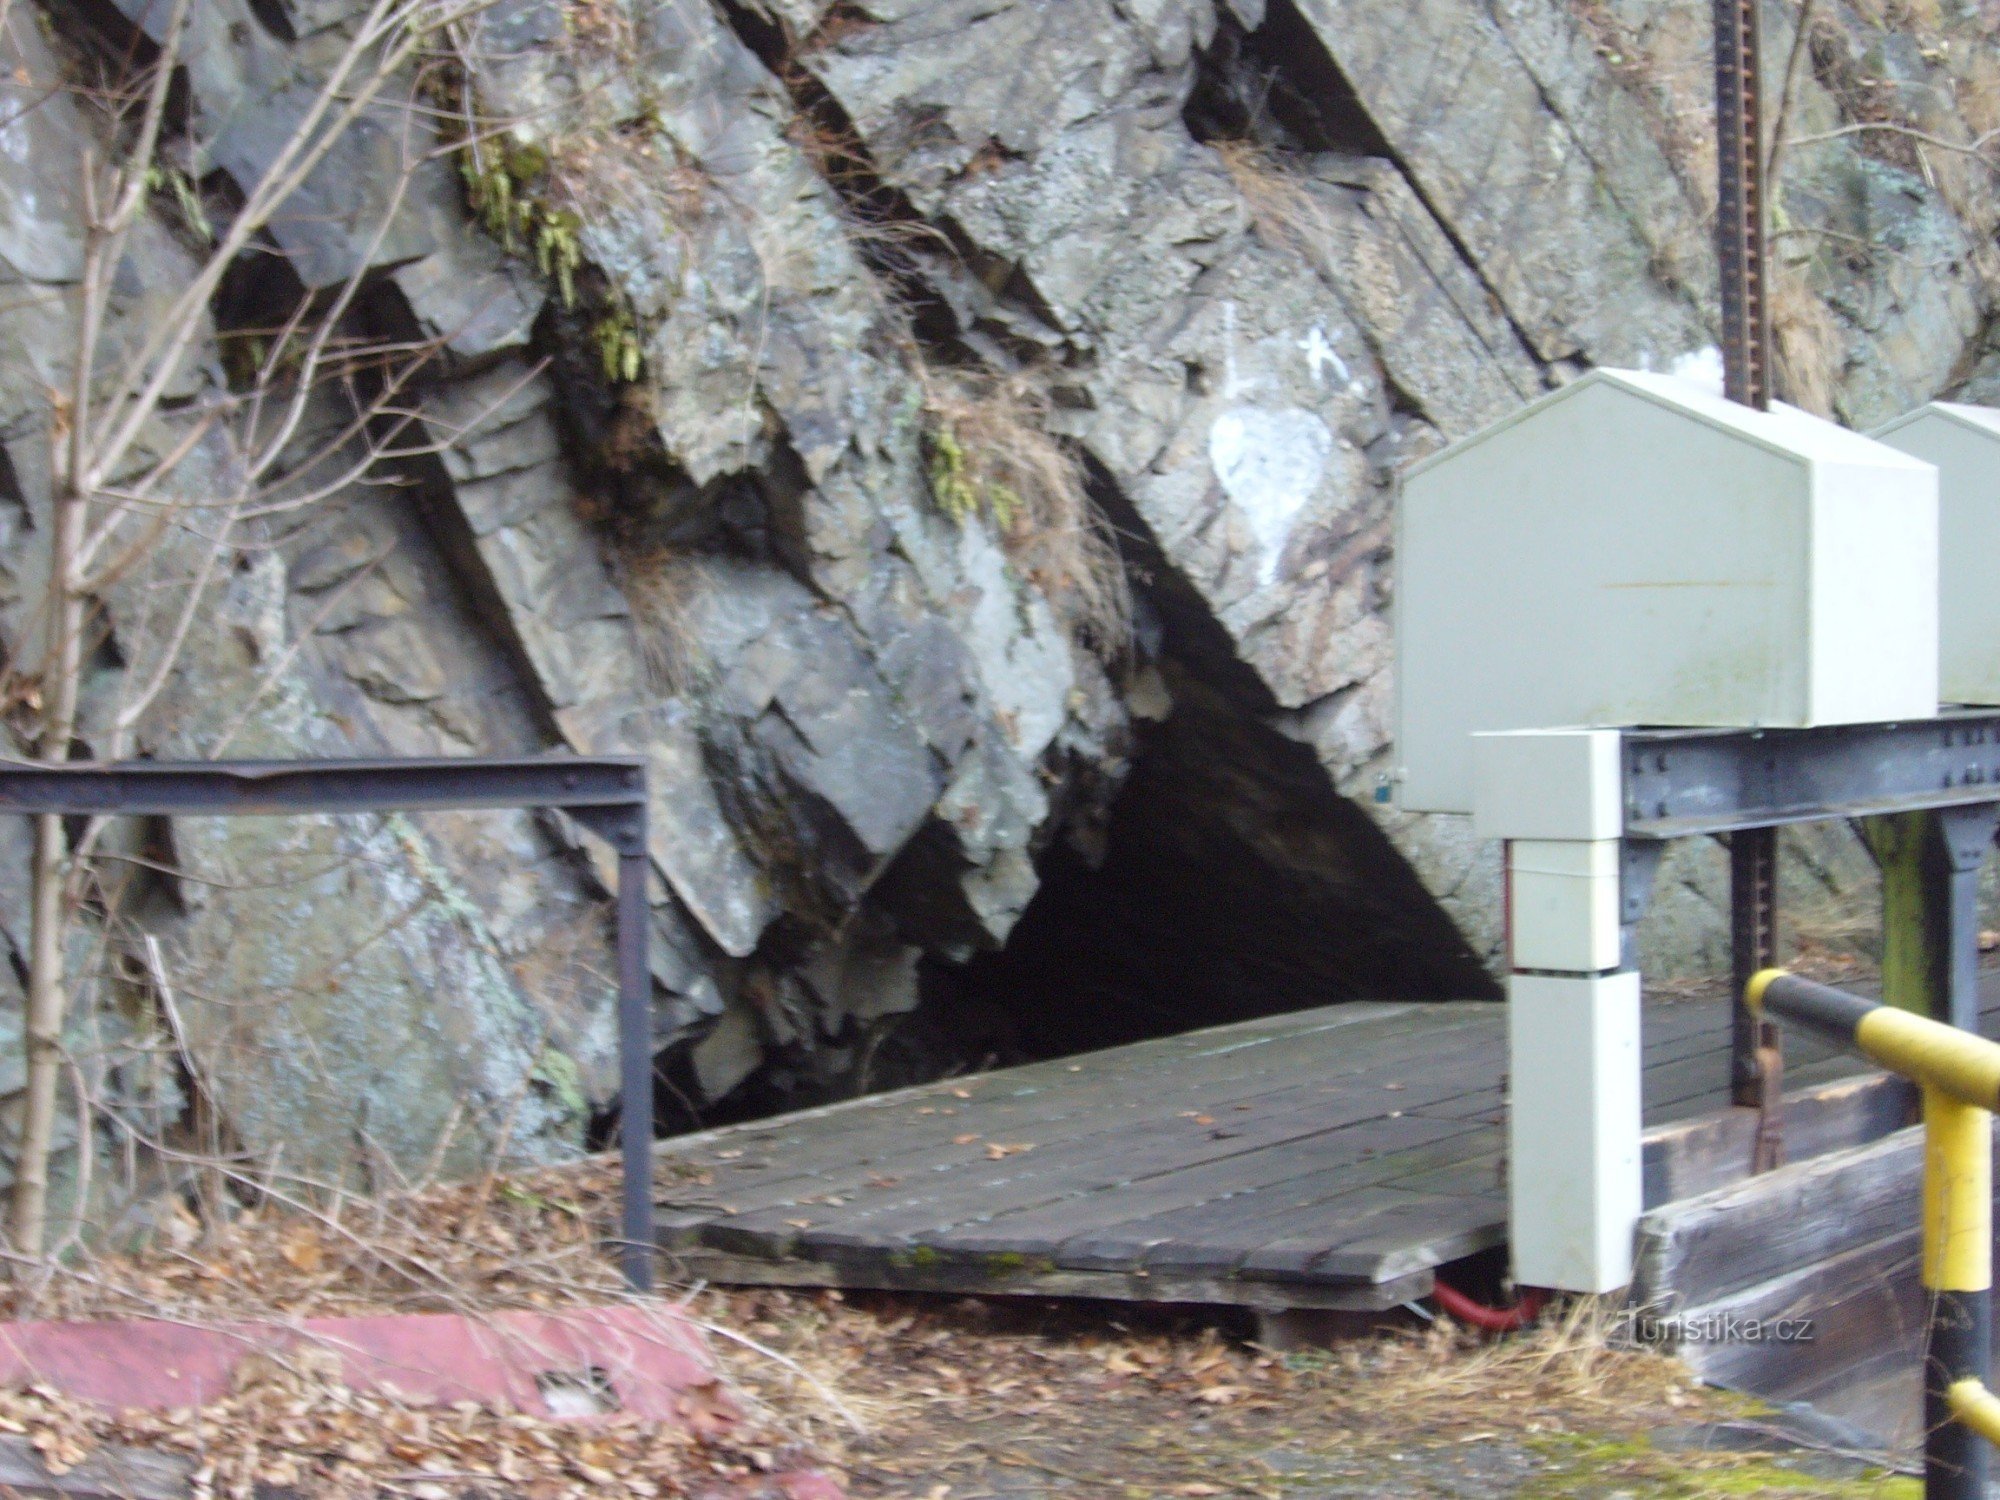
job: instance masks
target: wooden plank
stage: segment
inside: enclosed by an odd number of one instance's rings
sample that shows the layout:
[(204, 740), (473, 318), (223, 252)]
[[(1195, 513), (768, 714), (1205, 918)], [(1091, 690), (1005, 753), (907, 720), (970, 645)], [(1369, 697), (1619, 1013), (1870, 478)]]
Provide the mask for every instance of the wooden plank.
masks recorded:
[(1498, 1126), (1505, 1121), (1506, 1099), (1498, 1083), (1492, 1086), (1450, 1099), (1418, 1107), (1411, 1112), (1435, 1119), (1460, 1119), (1476, 1123)]
[[(1727, 1097), (1729, 1057), (1726, 1040), (1713, 1051), (1700, 1053), (1645, 1071), (1643, 1093), (1648, 1124), (1699, 1111), (1689, 1107), (1693, 1101), (1719, 1101)], [(1868, 1063), (1827, 1046), (1806, 1044), (1798, 1037), (1786, 1036), (1787, 1079), (1810, 1068), (1819, 1068), (1818, 1077), (1842, 1076), (1867, 1070)]]
[[(1383, 1281), (1399, 1278), (1483, 1251), (1505, 1242), (1507, 1228), (1505, 1204), (1487, 1196), (1408, 1193), (1409, 1201), (1341, 1230), (1326, 1249), (1291, 1275), (1302, 1279)], [(1281, 1274), (1267, 1269), (1267, 1262), (1275, 1256), (1274, 1247), (1258, 1252), (1255, 1266), (1246, 1260), (1245, 1271), (1274, 1276)]]
[(1352, 1186), (1391, 1179), (1412, 1168), (1408, 1150), (1464, 1137), (1469, 1151), (1488, 1141), (1488, 1135), (1454, 1122), (1414, 1122), (1369, 1120), (1327, 1137), (1314, 1137), (1288, 1148), (1186, 1166), (1109, 1188), (969, 1221), (924, 1237), (923, 1243), (939, 1249), (990, 1252), (1024, 1241), (1049, 1245), (1059, 1262), (1101, 1268), (1138, 1262), (1138, 1252), (1109, 1263), (1099, 1255), (1084, 1263), (1069, 1258), (1074, 1243), (1123, 1228), (1141, 1229), (1175, 1211), (1195, 1209), (1225, 1200), (1242, 1206), (1269, 1192), (1297, 1191), (1300, 1182), (1334, 1171), (1347, 1172)]
[(1724, 1296), (1909, 1229), (1917, 1221), (1923, 1149), (1921, 1129), (1909, 1129), (1857, 1149), (1803, 1162), (1652, 1211), (1640, 1221), (1633, 1296), (1637, 1304), (1669, 1310), (1709, 1305)]
[[(1467, 1085), (1447, 1064), (1477, 1059), (1484, 1042), (1477, 1034), (1433, 1049), (1437, 1078), (1423, 1085), (1389, 1089), (1374, 1080), (1380, 1065), (1364, 1050), (1345, 1075), (1289, 1088), (1252, 1104), (1246, 1112), (1218, 1104), (1210, 1124), (1171, 1096), (1155, 1097), (1145, 1113), (1052, 1141), (971, 1128), (983, 1123), (979, 1116), (926, 1125), (909, 1152), (878, 1156), (869, 1165), (875, 1182), (784, 1179), (714, 1204), (716, 1222), (732, 1225), (730, 1240), (703, 1237), (714, 1249), (746, 1249), (736, 1232), (763, 1236), (799, 1217), (839, 1218), (850, 1227), (931, 1204), (950, 1206), (975, 1193), (982, 1212), (1022, 1205), (1022, 1191), (1047, 1202), (1044, 1186), (1019, 1186), (1065, 1176), (1064, 1192), (1111, 1185), (1162, 1170), (1249, 1152), (1428, 1102)], [(863, 1202), (838, 1204), (839, 1215), (800, 1214), (808, 1199), (828, 1194), (845, 1199), (850, 1191)], [(999, 1166), (987, 1159), (988, 1145), (1033, 1144), (1036, 1150), (1007, 1157)], [(957, 1123), (975, 1140), (937, 1139)], [(674, 1207), (704, 1207), (712, 1190), (703, 1190), (702, 1203), (669, 1197)], [(967, 1216), (934, 1221), (937, 1228)], [(1008, 1131), (1025, 1122), (1009, 1117)], [(1483, 1070), (1466, 1076), (1483, 1083)]]
[(1429, 1296), (1434, 1281), (1428, 1270), (1389, 1282), (1306, 1285), (1164, 1275), (1141, 1270), (1126, 1273), (1078, 1271), (1039, 1265), (1020, 1257), (989, 1257), (983, 1264), (922, 1257), (885, 1257), (870, 1263), (807, 1260), (769, 1261), (695, 1249), (670, 1253), (678, 1274), (683, 1280), (721, 1284), (921, 1291), (954, 1294), (1085, 1298), (1119, 1301), (1221, 1305), (1275, 1311), (1303, 1308), (1378, 1312)]
[[(1149, 1262), (1163, 1244), (1187, 1245), (1204, 1228), (1181, 1223), (1170, 1213), (1141, 1214), (1105, 1222), (1070, 1234), (1054, 1256), (1063, 1265), (1114, 1267)], [(1374, 1187), (1457, 1156), (1476, 1153), (1492, 1142), (1490, 1132), (1476, 1131), (1384, 1157), (1373, 1163), (1355, 1163), (1326, 1167), (1322, 1181), (1327, 1195), (1314, 1198), (1314, 1223), (1331, 1222), (1356, 1210), (1345, 1195)], [(1233, 1265), (1260, 1247), (1260, 1241), (1241, 1231), (1229, 1243), (1226, 1215), (1218, 1231), (1223, 1247), (1234, 1251)], [(1221, 1265), (1226, 1257), (1218, 1250), (1203, 1256), (1203, 1264)], [(1289, 1232), (1295, 1218), (1278, 1225), (1275, 1232)]]
[[(1179, 1132), (1116, 1139), (1091, 1152), (1036, 1165), (1029, 1154), (988, 1163), (976, 1144), (959, 1149), (975, 1156), (968, 1170), (954, 1174), (932, 1173), (909, 1195), (884, 1194), (880, 1203), (832, 1216), (826, 1224), (801, 1231), (801, 1243), (820, 1249), (874, 1239), (925, 1243), (957, 1224), (988, 1218), (1009, 1208), (1030, 1207), (1209, 1162), (1234, 1159), (1309, 1140), (1315, 1153), (1338, 1160), (1345, 1154), (1340, 1141), (1351, 1140), (1354, 1153), (1374, 1147), (1380, 1131), (1410, 1139), (1462, 1130), (1456, 1123), (1385, 1119), (1376, 1101), (1337, 1096), (1263, 1119), (1249, 1115), (1231, 1129), (1176, 1120)], [(768, 1233), (780, 1208), (730, 1223)]]
[[(1910, 1124), (1918, 1097), (1913, 1085), (1873, 1070), (1815, 1086), (1787, 1090), (1782, 1105), (1782, 1130), (1786, 1156), (1794, 1162), (1866, 1144)], [(1755, 1110), (1727, 1107), (1647, 1131), (1644, 1149), (1645, 1202), (1649, 1208), (1705, 1193), (1748, 1177), (1757, 1123)]]
[[(969, 1217), (959, 1207), (973, 1196), (978, 1214), (1118, 1184), (1163, 1171), (1245, 1154), (1291, 1139), (1328, 1132), (1384, 1114), (1374, 1097), (1353, 1097), (1329, 1086), (1300, 1093), (1287, 1108), (1186, 1119), (1181, 1111), (1124, 1123), (1116, 1130), (1047, 1142), (1011, 1141), (967, 1131), (974, 1139), (929, 1143), (905, 1156), (885, 1159), (883, 1174), (857, 1187), (791, 1182), (740, 1197), (709, 1216), (715, 1223), (755, 1235), (802, 1216), (824, 1221), (837, 1217), (856, 1225), (888, 1215), (912, 1213), (938, 1227)], [(1030, 1145), (1036, 1148), (993, 1161), (987, 1146)], [(710, 1239), (715, 1248), (736, 1248), (734, 1242)], [(830, 1197), (837, 1200), (826, 1212), (817, 1207)]]
[[(1920, 1358), (1926, 1299), (1917, 1274), (1919, 1247), (1914, 1232), (1862, 1244), (1691, 1311), (1688, 1322), (1705, 1336), (1679, 1342), (1678, 1352), (1695, 1373), (1712, 1383), (1787, 1399), (1805, 1399), (1830, 1382), (1842, 1382), (1887, 1356), (1914, 1369)], [(1744, 1325), (1759, 1325), (1761, 1334), (1775, 1332), (1778, 1321), (1812, 1321), (1809, 1341), (1745, 1336)]]
[(1503, 1202), (1506, 1196), (1504, 1140), (1500, 1132), (1495, 1131), (1481, 1138), (1491, 1143), (1491, 1148), (1457, 1162), (1394, 1179), (1387, 1184), (1410, 1191), (1457, 1196), (1484, 1196)]
[[(989, 1140), (1016, 1141), (1057, 1133), (1072, 1142), (1143, 1128), (1145, 1119), (1187, 1104), (1205, 1111), (1227, 1110), (1344, 1077), (1361, 1078), (1411, 1051), (1401, 1031), (1384, 1035), (1369, 1027), (1344, 1042), (1331, 1058), (1318, 1056), (1304, 1042), (1276, 1056), (1234, 1048), (1231, 1071), (1195, 1091), (1166, 1078), (1131, 1072), (1128, 1058), (1114, 1071), (1109, 1053), (1052, 1076), (1048, 1064), (939, 1087), (899, 1100), (894, 1115), (874, 1113), (861, 1125), (840, 1106), (799, 1119), (790, 1134), (776, 1137), (747, 1128), (741, 1136), (715, 1135), (692, 1162), (714, 1180), (698, 1189), (667, 1187), (660, 1195), (662, 1203), (679, 1209), (709, 1204), (743, 1211), (860, 1185), (872, 1177), (918, 1170), (928, 1164), (915, 1158), (936, 1152), (956, 1135), (975, 1133)], [(1440, 1017), (1442, 1024), (1429, 1033), (1441, 1052), (1470, 1059), (1498, 1041), (1492, 1006), (1480, 1013)], [(813, 1183), (799, 1192), (782, 1190), (795, 1183)], [(1056, 1132), (1064, 1121), (1078, 1127)], [(960, 1100), (952, 1089), (973, 1095)]]
[[(1359, 1164), (1339, 1165), (1243, 1202), (1225, 1200), (1184, 1213), (1164, 1215), (1132, 1227), (1157, 1242), (1145, 1252), (1145, 1265), (1187, 1271), (1238, 1267), (1243, 1275), (1290, 1271), (1345, 1239), (1353, 1225), (1385, 1208), (1407, 1205), (1413, 1195), (1383, 1185), (1410, 1173), (1464, 1158), (1469, 1146), (1466, 1137), (1456, 1137), (1398, 1152), (1387, 1174)], [(1485, 1200), (1487, 1217), (1504, 1219), (1504, 1202), (1490, 1197)], [(1472, 1142), (1471, 1150), (1487, 1143)]]
[[(1355, 1192), (1324, 1206), (1338, 1212), (1296, 1213), (1288, 1219), (1266, 1220), (1264, 1241), (1241, 1256), (1238, 1274), (1246, 1278), (1314, 1281), (1392, 1277), (1485, 1247), (1505, 1237), (1505, 1204), (1490, 1197), (1452, 1199), (1379, 1186)], [(1178, 1256), (1179, 1246), (1162, 1248)]]
[[(1334, 1006), (934, 1085), (662, 1144), (662, 1169), (712, 1178), (663, 1185), (665, 1237), (682, 1242), (689, 1269), (718, 1280), (1227, 1302), (1259, 1297), (1265, 1307), (1346, 1306), (1407, 1291), (1434, 1263), (1495, 1244), (1502, 1229), (1503, 1006), (1467, 1003)], [(1644, 1054), (1647, 1119), (1683, 1121), (1649, 1133), (1649, 1188), (1681, 1194), (1727, 1176), (1749, 1147), (1744, 1113), (1717, 1111), (1727, 1085), (1727, 1004), (1709, 1001), (1648, 1007)], [(1894, 1090), (1855, 1061), (1793, 1037), (1786, 1125), (1794, 1154), (1849, 1144), (1894, 1118)], [(1717, 1246), (1686, 1252), (1691, 1273), (1749, 1261)], [(987, 1146), (1032, 1143), (1034, 1150), (990, 1160)], [(2000, 986), (1988, 1021), (2000, 1030)]]

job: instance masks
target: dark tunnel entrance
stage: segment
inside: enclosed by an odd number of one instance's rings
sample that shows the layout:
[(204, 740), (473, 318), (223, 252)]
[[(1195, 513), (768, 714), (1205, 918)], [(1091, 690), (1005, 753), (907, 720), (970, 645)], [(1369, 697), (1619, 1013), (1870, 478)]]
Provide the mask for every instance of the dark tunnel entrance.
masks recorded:
[(1147, 726), (1130, 778), (1114, 805), (1100, 860), (1088, 860), (1071, 842), (1059, 841), (1040, 860), (1041, 887), (1003, 948), (959, 966), (933, 965), (924, 1005), (961, 1009), (1005, 1024), (1001, 1038), (1019, 1058), (1045, 1058), (1345, 1000), (1493, 997), (1494, 982), (1368, 814), (1335, 792), (1313, 754), (1170, 662), (1166, 674), (1175, 705), (1163, 722)]

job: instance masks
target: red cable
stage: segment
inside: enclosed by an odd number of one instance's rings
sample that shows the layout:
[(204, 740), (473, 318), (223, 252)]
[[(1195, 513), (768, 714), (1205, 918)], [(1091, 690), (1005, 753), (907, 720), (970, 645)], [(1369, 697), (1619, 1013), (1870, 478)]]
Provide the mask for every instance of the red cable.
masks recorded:
[(1440, 1309), (1461, 1322), (1491, 1332), (1514, 1332), (1532, 1323), (1544, 1306), (1545, 1296), (1539, 1289), (1523, 1288), (1516, 1303), (1512, 1307), (1496, 1308), (1479, 1302), (1440, 1280), (1434, 1283), (1433, 1297)]

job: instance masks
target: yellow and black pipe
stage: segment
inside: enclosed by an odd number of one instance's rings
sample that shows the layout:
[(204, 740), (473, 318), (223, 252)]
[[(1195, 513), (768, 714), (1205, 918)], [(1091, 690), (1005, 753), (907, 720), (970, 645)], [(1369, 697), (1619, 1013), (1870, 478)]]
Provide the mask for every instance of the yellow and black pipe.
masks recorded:
[(1755, 974), (1745, 990), (1750, 1011), (1801, 1024), (1842, 1043), (1921, 1086), (1925, 1129), (1921, 1280), (1932, 1296), (1925, 1346), (1926, 1500), (1986, 1497), (1987, 1442), (2000, 1443), (2000, 1402), (1986, 1386), (1991, 1364), (1992, 1113), (2000, 1107), (2000, 1044), (1943, 1023), (1774, 969)]

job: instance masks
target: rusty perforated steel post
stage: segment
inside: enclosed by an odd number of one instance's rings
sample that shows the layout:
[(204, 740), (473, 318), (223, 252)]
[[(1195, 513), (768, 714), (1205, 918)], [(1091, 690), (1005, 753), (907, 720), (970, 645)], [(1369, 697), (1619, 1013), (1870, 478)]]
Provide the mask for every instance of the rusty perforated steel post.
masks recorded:
[(1760, 57), (1760, 26), (1757, 0), (1714, 0), (1719, 190), (1717, 233), (1721, 276), (1722, 350), (1727, 397), (1760, 410), (1768, 409), (1771, 397), (1772, 338), (1769, 312)]
[(1776, 829), (1769, 827), (1739, 829), (1729, 835), (1731, 940), (1733, 1001), (1730, 1089), (1733, 1102), (1767, 1114), (1770, 1101), (1761, 1054), (1767, 1045), (1775, 1048), (1741, 998), (1751, 976), (1776, 964)]
[[(1732, 400), (1764, 411), (1770, 405), (1772, 344), (1769, 310), (1761, 87), (1761, 30), (1757, 0), (1715, 0), (1714, 15), (1719, 200), (1717, 226), (1725, 394)], [(1765, 1170), (1781, 1156), (1774, 1092), (1781, 1069), (1775, 1032), (1766, 1036), (1740, 1000), (1749, 976), (1775, 963), (1776, 871), (1775, 829), (1744, 829), (1731, 836), (1731, 900), (1733, 991), (1731, 1093), (1735, 1103), (1760, 1109), (1754, 1170)]]

